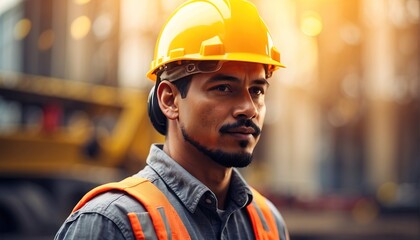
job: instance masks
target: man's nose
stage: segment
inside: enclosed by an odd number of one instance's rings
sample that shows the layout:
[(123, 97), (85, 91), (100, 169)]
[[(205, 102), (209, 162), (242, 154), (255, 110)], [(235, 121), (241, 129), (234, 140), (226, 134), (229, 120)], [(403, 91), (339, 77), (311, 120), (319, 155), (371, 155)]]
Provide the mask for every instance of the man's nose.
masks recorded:
[(234, 109), (233, 115), (235, 118), (239, 118), (252, 119), (259, 115), (259, 110), (252, 97), (248, 91), (246, 94), (242, 94), (238, 99), (237, 104)]

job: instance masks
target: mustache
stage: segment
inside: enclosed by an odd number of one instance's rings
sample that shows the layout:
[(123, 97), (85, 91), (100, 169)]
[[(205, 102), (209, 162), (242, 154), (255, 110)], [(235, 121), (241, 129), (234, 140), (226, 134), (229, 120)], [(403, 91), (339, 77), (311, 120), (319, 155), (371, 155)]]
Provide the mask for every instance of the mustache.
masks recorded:
[(229, 132), (229, 130), (241, 127), (249, 127), (253, 128), (255, 132), (253, 135), (257, 136), (261, 134), (261, 129), (250, 119), (239, 119), (238, 121), (234, 123), (228, 124), (223, 125), (218, 132), (225, 133)]

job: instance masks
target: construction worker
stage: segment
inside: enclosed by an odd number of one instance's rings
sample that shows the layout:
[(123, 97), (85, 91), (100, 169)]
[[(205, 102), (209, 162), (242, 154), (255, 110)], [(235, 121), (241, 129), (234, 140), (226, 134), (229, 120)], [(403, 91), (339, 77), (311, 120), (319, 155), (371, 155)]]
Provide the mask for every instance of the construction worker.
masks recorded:
[(89, 192), (79, 203), (57, 233), (56, 239), (231, 239), (289, 239), (283, 219), (272, 203), (247, 184), (236, 169), (251, 164), (254, 149), (259, 139), (266, 111), (265, 96), (269, 84), (268, 80), (274, 71), (281, 67), (279, 51), (274, 47), (268, 30), (253, 4), (245, 0), (191, 0), (181, 5), (171, 16), (159, 35), (151, 68), (147, 76), (156, 82), (150, 93), (148, 104), (150, 119), (157, 131), (166, 136), (164, 145), (152, 144), (147, 161), (147, 166), (137, 174), (120, 182), (103, 185)]

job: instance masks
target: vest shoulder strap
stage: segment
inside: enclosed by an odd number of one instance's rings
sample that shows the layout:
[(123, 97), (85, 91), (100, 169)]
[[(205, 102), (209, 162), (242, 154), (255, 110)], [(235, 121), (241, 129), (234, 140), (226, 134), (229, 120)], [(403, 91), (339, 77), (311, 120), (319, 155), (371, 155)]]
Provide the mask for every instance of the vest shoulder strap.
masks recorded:
[[(141, 203), (148, 212), (153, 224), (157, 236), (159, 240), (164, 240), (168, 239), (168, 234), (166, 230), (165, 222), (158, 210), (160, 207), (164, 212), (168, 221), (171, 236), (169, 237), (175, 240), (180, 239), (178, 240), (190, 239), (189, 234), (176, 211), (163, 193), (154, 185), (146, 179), (137, 177), (129, 177), (119, 182), (109, 183), (95, 188), (86, 194), (73, 209), (74, 212), (81, 208), (90, 200), (99, 194), (113, 190), (119, 190), (127, 193)], [(133, 219), (133, 215), (128, 214), (129, 219), (133, 227), (133, 231), (137, 239), (144, 239), (144, 238), (141, 228), (137, 219)]]
[(253, 195), (253, 202), (247, 206), (247, 210), (250, 216), (251, 221), (255, 234), (257, 240), (279, 240), (279, 234), (275, 219), (269, 206), (268, 206), (266, 198), (257, 191), (255, 189), (251, 188)]

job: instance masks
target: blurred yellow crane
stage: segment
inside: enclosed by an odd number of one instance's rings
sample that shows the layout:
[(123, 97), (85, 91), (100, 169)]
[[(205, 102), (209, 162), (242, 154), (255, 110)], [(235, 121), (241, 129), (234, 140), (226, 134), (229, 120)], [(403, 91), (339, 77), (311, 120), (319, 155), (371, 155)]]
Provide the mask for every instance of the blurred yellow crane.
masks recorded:
[[(103, 182), (114, 181), (136, 172), (144, 165), (151, 142), (163, 142), (163, 137), (154, 130), (149, 121), (147, 111), (147, 93), (134, 89), (127, 89), (46, 77), (0, 72), (0, 154), (0, 233), (23, 232), (29, 234), (44, 234), (49, 235), (56, 230), (56, 224), (62, 222), (80, 196), (93, 187)], [(27, 221), (29, 212), (34, 220)]]

